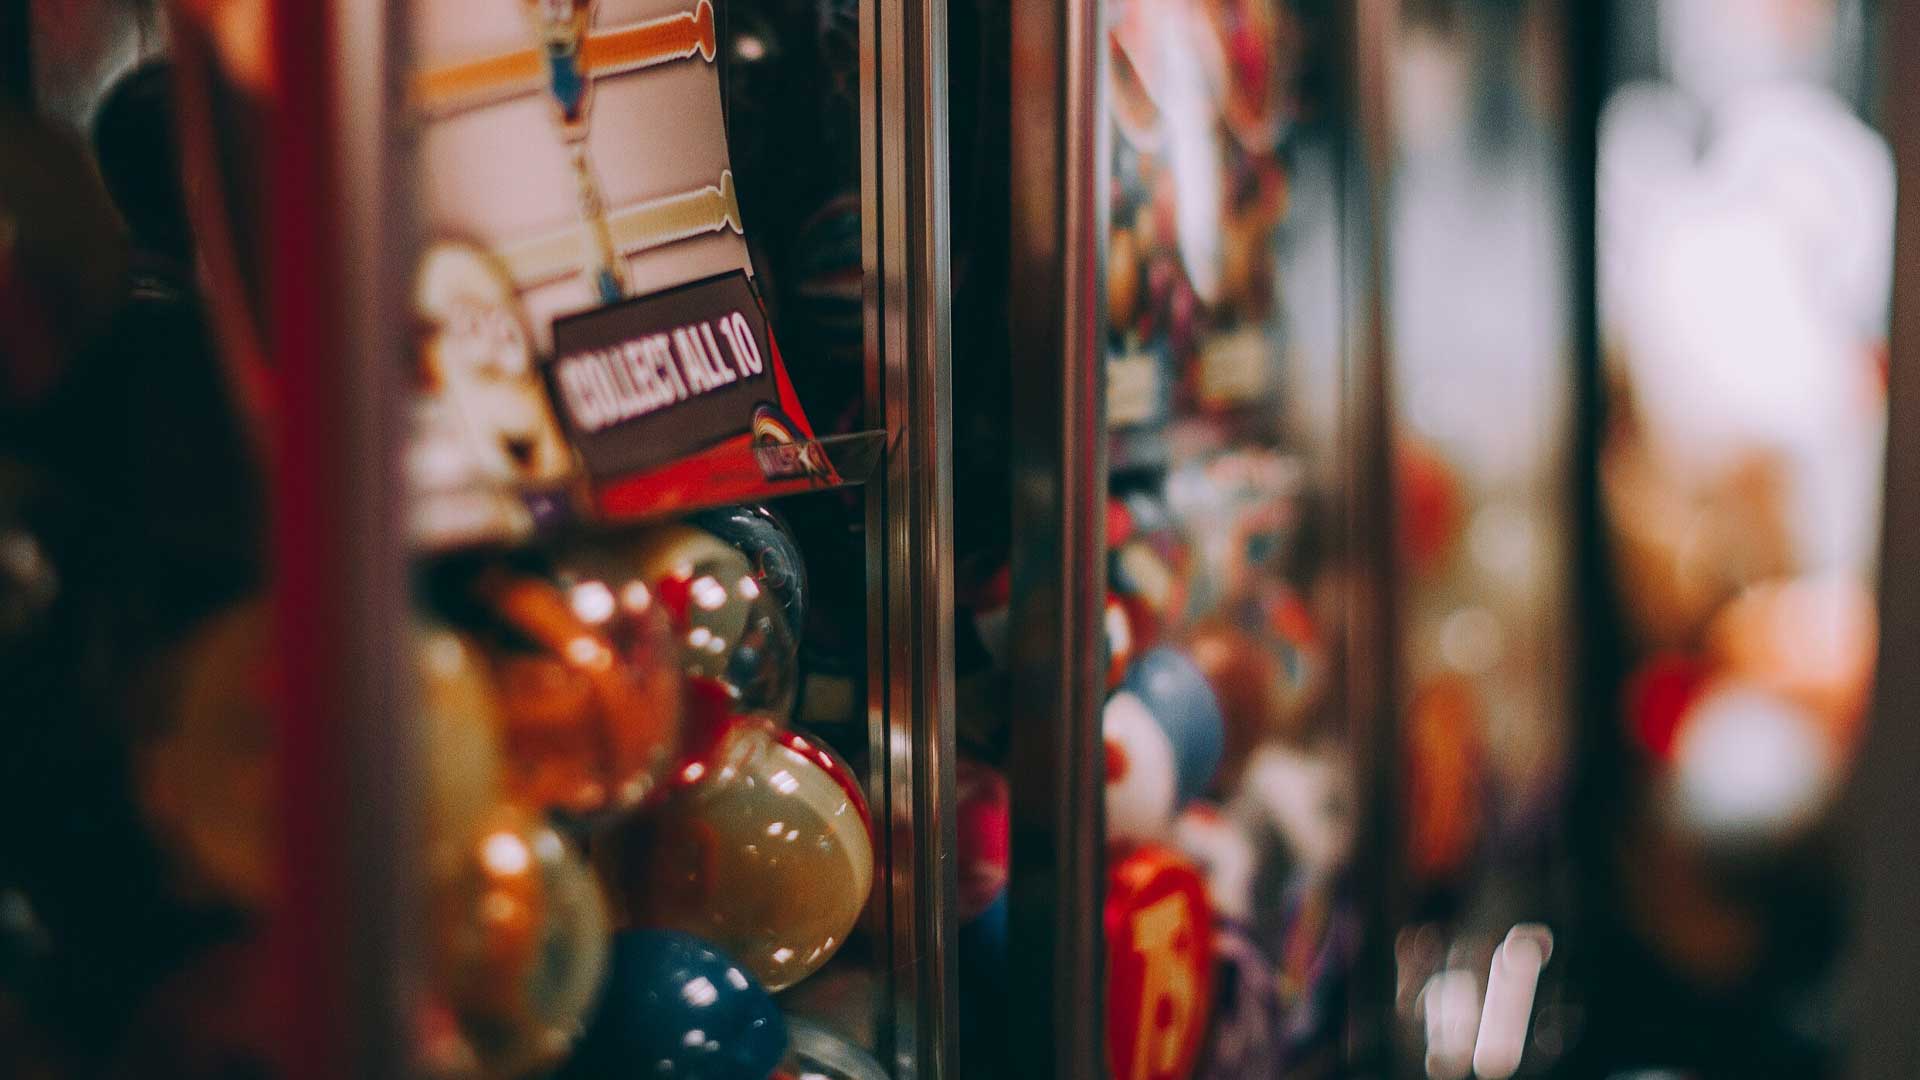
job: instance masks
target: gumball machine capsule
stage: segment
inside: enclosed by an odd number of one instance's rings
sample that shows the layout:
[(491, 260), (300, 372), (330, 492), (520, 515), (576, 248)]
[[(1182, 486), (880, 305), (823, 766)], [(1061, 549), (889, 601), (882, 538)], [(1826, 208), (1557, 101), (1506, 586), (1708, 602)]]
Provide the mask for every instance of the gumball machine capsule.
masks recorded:
[(586, 1034), (559, 1075), (564, 1080), (620, 1080), (643, 1077), (701, 1078), (705, 1080), (765, 1080), (780, 1063), (787, 1046), (787, 1024), (775, 1003), (746, 967), (706, 942), (683, 933), (641, 929), (615, 934), (607, 985)]
[(273, 734), (269, 711), (271, 660), (270, 608), (256, 599), (214, 615), (198, 626), (172, 658), (171, 674), (176, 680), (161, 709), (166, 729), (148, 749), (141, 762), (142, 796), (150, 819), (177, 844), (189, 864), (219, 893), (247, 906), (266, 907), (274, 896)]
[[(140, 758), (142, 798), (151, 821), (177, 844), (188, 865), (219, 895), (250, 907), (266, 907), (275, 895), (274, 735), (268, 710), (272, 636), (267, 605), (255, 599), (211, 617), (189, 636), (168, 665), (176, 681), (160, 706), (166, 727)], [(459, 859), (458, 849), (494, 812), (501, 798), (501, 767), (497, 741), (499, 708), (481, 651), (467, 639), (442, 627), (426, 626), (415, 632), (413, 655), (425, 743), (423, 755), (429, 861), (437, 870)]]
[(502, 739), (510, 794), (524, 803), (582, 818), (600, 818), (629, 810), (649, 798), (672, 767), (679, 749), (683, 702), (670, 620), (642, 579), (616, 569), (623, 564), (598, 552), (577, 552), (564, 558), (554, 581), (497, 568), (483, 574), (477, 588), (494, 618), (509, 629), (492, 654), (503, 712)]
[(502, 766), (499, 751), (500, 712), (483, 653), (469, 639), (445, 628), (430, 626), (416, 631), (415, 648), (419, 680), (417, 697), (425, 724), (430, 767), (426, 771), (428, 857), (435, 874), (451, 870), (465, 857), (465, 846), (493, 817), (502, 797)]
[(764, 506), (741, 505), (700, 512), (690, 517), (690, 523), (729, 543), (749, 560), (756, 584), (776, 598), (791, 635), (798, 639), (806, 625), (806, 609), (809, 593), (806, 565), (796, 537), (780, 516)]
[(738, 711), (786, 720), (792, 710), (797, 686), (797, 648), (783, 607), (792, 597), (763, 583), (769, 580), (742, 551), (713, 533), (688, 525), (671, 525), (651, 530), (616, 554), (632, 582), (642, 583), (669, 613), (680, 636), (681, 666), (688, 675), (715, 680), (729, 690)]
[(433, 988), (486, 1076), (519, 1076), (559, 1061), (580, 1033), (607, 971), (608, 924), (604, 901), (588, 867), (553, 829), (505, 806), (462, 849), (463, 858), (432, 881), (433, 928), (432, 957)]
[(717, 731), (712, 752), (686, 765), (669, 797), (606, 837), (595, 854), (623, 925), (680, 931), (702, 937), (740, 960), (769, 990), (783, 990), (820, 968), (846, 940), (867, 900), (873, 873), (871, 822), (852, 773), (830, 752), (763, 719), (736, 717)]

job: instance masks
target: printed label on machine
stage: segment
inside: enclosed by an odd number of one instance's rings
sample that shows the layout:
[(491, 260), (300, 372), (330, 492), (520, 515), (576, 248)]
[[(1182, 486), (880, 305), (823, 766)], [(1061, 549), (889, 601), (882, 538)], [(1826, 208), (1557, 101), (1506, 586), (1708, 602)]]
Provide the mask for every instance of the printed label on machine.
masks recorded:
[(731, 436), (750, 434), (756, 408), (774, 403), (776, 392), (769, 362), (772, 347), (756, 295), (744, 274), (732, 273), (561, 320), (554, 325), (555, 354), (547, 369), (549, 384), (567, 430), (592, 476), (620, 476), (657, 466)]

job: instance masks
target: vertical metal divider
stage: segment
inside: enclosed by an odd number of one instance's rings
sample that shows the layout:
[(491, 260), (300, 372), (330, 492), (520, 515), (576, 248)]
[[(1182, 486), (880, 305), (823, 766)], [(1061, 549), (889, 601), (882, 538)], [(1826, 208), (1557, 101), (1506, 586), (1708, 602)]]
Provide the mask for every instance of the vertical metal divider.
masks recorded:
[[(1564, 960), (1576, 1007), (1582, 1004), (1578, 985), (1594, 951), (1611, 938), (1611, 914), (1599, 908), (1610, 888), (1612, 872), (1607, 856), (1619, 757), (1617, 697), (1624, 672), (1620, 628), (1600, 486), (1599, 461), (1606, 420), (1604, 352), (1599, 316), (1598, 183), (1600, 118), (1609, 91), (1618, 6), (1615, 0), (1587, 0), (1567, 5), (1564, 85), (1568, 104), (1568, 152), (1565, 165), (1570, 221), (1569, 241), (1574, 367), (1570, 476), (1574, 569), (1573, 778), (1563, 819), (1570, 855)], [(1571, 1031), (1567, 1056), (1577, 1063), (1584, 1058), (1582, 1031)]]
[(1014, 363), (1010, 409), (1012, 480), (1011, 626), (1012, 844), (1009, 962), (1010, 1061), (1018, 1075), (1041, 1077), (1106, 1076), (1103, 908), (1104, 858), (1101, 631), (1105, 586), (1106, 447), (1103, 348), (1108, 162), (1104, 101), (1104, 5), (1098, 0), (1067, 0), (1062, 4), (1015, 3), (1011, 19), (1010, 355)]
[(1354, 1012), (1349, 1027), (1347, 1067), (1358, 1075), (1394, 1075), (1397, 1067), (1394, 932), (1405, 921), (1401, 815), (1403, 809), (1399, 728), (1401, 673), (1397, 617), (1399, 577), (1394, 539), (1393, 394), (1386, 267), (1390, 256), (1387, 230), (1394, 148), (1390, 69), (1401, 0), (1359, 0), (1347, 7), (1343, 43), (1341, 199), (1344, 324), (1340, 474), (1349, 567), (1343, 692), (1353, 740), (1360, 808), (1355, 883), (1362, 897), (1363, 927), (1356, 964)]
[(405, 707), (408, 607), (398, 461), (402, 382), (393, 351), (402, 340), (411, 189), (399, 136), (404, 5), (361, 0), (316, 4), (281, 1), (271, 11), (278, 83), (272, 129), (270, 339), (282, 396), (274, 474), (273, 553), (279, 674), (277, 709), (283, 904), (272, 922), (282, 1073), (289, 1077), (400, 1077), (409, 1073), (413, 992), (420, 972), (414, 869), (417, 865), (413, 729)]
[(867, 489), (868, 627), (869, 793), (886, 824), (879, 839), (883, 988), (876, 1005), (881, 1058), (901, 1077), (956, 1075), (957, 970), (954, 966), (954, 787), (951, 343), (946, 0), (863, 0), (860, 8), (863, 274), (866, 385), (869, 423), (887, 430), (887, 456), (882, 478)]
[(1899, 60), (1920, 51), (1920, 6), (1891, 2), (1884, 7), (1882, 114), (1900, 178), (1894, 249), (1894, 287), (1889, 359), (1888, 426), (1880, 581), (1880, 628), (1875, 699), (1854, 777), (1842, 806), (1853, 908), (1842, 998), (1852, 1040), (1845, 1073), (1859, 1080), (1892, 1080), (1920, 1075), (1920, 1028), (1912, 1022), (1913, 1000), (1920, 991), (1920, 938), (1913, 933), (1915, 896), (1920, 896), (1920, 845), (1912, 828), (1920, 812), (1920, 790), (1912, 782), (1913, 765), (1920, 755), (1920, 665), (1915, 662), (1915, 643), (1920, 637), (1920, 543), (1920, 203), (1915, 178), (1920, 176), (1920, 85), (1899, 72)]
[(31, 0), (0, 0), (0, 103), (26, 109), (32, 107), (34, 96), (34, 67)]

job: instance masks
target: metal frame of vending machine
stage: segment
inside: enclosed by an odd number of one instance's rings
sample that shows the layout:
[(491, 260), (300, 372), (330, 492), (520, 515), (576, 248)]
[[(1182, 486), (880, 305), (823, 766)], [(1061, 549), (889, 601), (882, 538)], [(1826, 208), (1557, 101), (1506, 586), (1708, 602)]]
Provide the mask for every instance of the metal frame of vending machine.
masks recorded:
[[(282, 1063), (289, 1077), (405, 1075), (411, 1035), (403, 1019), (423, 977), (417, 940), (424, 912), (407, 885), (415, 849), (410, 785), (419, 734), (401, 721), (408, 692), (401, 656), (408, 560), (398, 468), (403, 392), (391, 354), (406, 333), (405, 289), (416, 241), (405, 116), (407, 4), (341, 0), (333, 4), (273, 3), (277, 130), (299, 135), (274, 141), (268, 215), (275, 235), (268, 343), (286, 390), (272, 472), (277, 495), (273, 534), (287, 674), (280, 706), (282, 805), (290, 904), (277, 927)], [(885, 462), (865, 486), (869, 684), (866, 708), (872, 757), (864, 785), (876, 813), (876, 898), (868, 916), (882, 942), (873, 1005), (879, 1057), (898, 1075), (940, 1077), (954, 1073), (952, 939), (953, 839), (950, 353), (946, 162), (946, 12), (943, 0), (862, 0), (860, 7), (860, 168), (866, 421), (884, 433)]]
[(1010, 322), (1015, 357), (1031, 351), (1041, 362), (1015, 364), (1011, 417), (1013, 514), (1011, 597), (1012, 848), (1009, 938), (1010, 1060), (1023, 1076), (1052, 1077), (1101, 1076), (1105, 1061), (1102, 910), (1103, 866), (1100, 615), (1104, 598), (1105, 382), (1102, 358), (1105, 146), (1102, 85), (1105, 5), (1096, 0), (1068, 0), (1061, 4), (1013, 4), (1011, 29)]
[(1880, 628), (1875, 703), (1847, 803), (1846, 837), (1853, 848), (1847, 869), (1855, 907), (1844, 988), (1845, 1014), (1856, 1032), (1845, 1074), (1863, 1080), (1892, 1080), (1920, 1073), (1920, 1031), (1912, 1022), (1912, 1003), (1920, 990), (1920, 937), (1913, 933), (1916, 896), (1920, 896), (1920, 845), (1911, 826), (1920, 812), (1920, 791), (1912, 782), (1911, 763), (1920, 758), (1920, 665), (1916, 665), (1914, 642), (1920, 639), (1920, 582), (1912, 570), (1920, 561), (1920, 384), (1920, 205), (1916, 205), (1911, 178), (1920, 174), (1920, 85), (1898, 75), (1899, 60), (1920, 50), (1920, 10), (1907, 3), (1876, 5), (1885, 32), (1876, 60), (1881, 86), (1882, 115), (1902, 183), (1896, 219), (1893, 305), (1889, 357), (1889, 416), (1879, 593)]
[(888, 433), (883, 481), (869, 485), (866, 504), (870, 593), (868, 703), (874, 764), (868, 782), (875, 804), (890, 808), (876, 876), (888, 883), (883, 923), (890, 941), (883, 1032), (882, 1061), (903, 1076), (949, 1077), (956, 1074), (956, 977), (953, 961), (954, 848), (952, 475), (952, 354), (947, 143), (947, 8), (945, 0), (861, 0), (861, 185), (868, 424)]

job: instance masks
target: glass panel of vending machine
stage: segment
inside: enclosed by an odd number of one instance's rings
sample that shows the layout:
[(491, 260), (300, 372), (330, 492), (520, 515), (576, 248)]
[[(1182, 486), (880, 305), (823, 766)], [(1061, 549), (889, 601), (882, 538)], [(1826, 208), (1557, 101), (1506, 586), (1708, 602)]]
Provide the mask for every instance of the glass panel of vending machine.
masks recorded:
[(1316, 70), (1339, 45), (1327, 16), (1310, 5), (1257, 1), (1231, 4), (1111, 3), (1105, 17), (1108, 256), (1104, 275), (1107, 477), (1102, 734), (1107, 857), (1103, 910), (1108, 1068), (1115, 1077), (1337, 1075), (1346, 1065), (1349, 983), (1364, 918), (1355, 888), (1357, 765), (1345, 671), (1352, 563), (1343, 454), (1357, 433), (1343, 395), (1350, 377), (1344, 325), (1339, 118)]
[(1862, 838), (1839, 808), (1859, 758), (1878, 649), (1882, 468), (1887, 433), (1888, 333), (1895, 214), (1893, 158), (1880, 132), (1879, 4), (1853, 2), (1721, 4), (1658, 2), (1612, 4), (1605, 67), (1596, 73), (1596, 355), (1592, 470), (1591, 725), (1578, 818), (1586, 1023), (1579, 1061), (1594, 1074), (1663, 1068), (1684, 1075), (1832, 1075), (1848, 1064), (1855, 1035), (1839, 990), (1847, 956), (1875, 946), (1852, 938), (1856, 910), (1842, 873)]
[(32, 63), (3, 106), (4, 490), (5, 841), (0, 850), (0, 1071), (12, 1076), (871, 1077), (947, 1071), (950, 807), (948, 493), (944, 32), (936, 3), (583, 0), (8, 4), (9, 49)]
[[(1009, 80), (1011, 434), (988, 412), (981, 442), (1011, 443), (1011, 493), (969, 472), (955, 479), (961, 529), (979, 497), (1012, 508), (1005, 537), (981, 529), (978, 553), (960, 542), (956, 565), (960, 1011), (963, 1074), (1149, 1078), (1343, 1075), (1355, 1062), (1353, 984), (1370, 916), (1358, 875), (1364, 766), (1356, 718), (1372, 702), (1376, 620), (1362, 611), (1378, 562), (1352, 539), (1374, 522), (1357, 481), (1381, 430), (1356, 420), (1379, 401), (1353, 278), (1366, 275), (1350, 223), (1354, 177), (1349, 12), (1316, 3), (1125, 0), (1108, 4), (1013, 5)], [(971, 898), (970, 833), (1010, 818), (1010, 912), (986, 890)], [(956, 284), (957, 322), (999, 310)], [(956, 389), (956, 441), (969, 436), (969, 393)]]
[(1577, 656), (1573, 514), (1575, 362), (1573, 203), (1567, 188), (1575, 129), (1567, 107), (1565, 4), (1403, 3), (1389, 41), (1392, 146), (1384, 289), (1391, 356), (1397, 636), (1394, 764), (1387, 790), (1397, 827), (1381, 857), (1389, 864), (1386, 929), (1392, 934), (1396, 1074), (1447, 1080), (1551, 1074), (1564, 1054), (1570, 1020), (1564, 989), (1568, 962), (1565, 823), (1577, 742), (1573, 681)]

